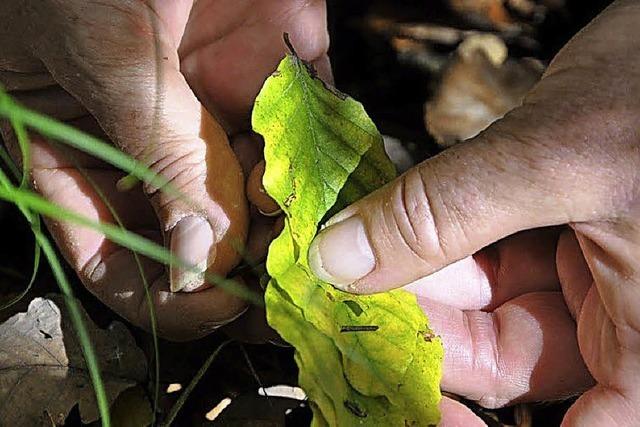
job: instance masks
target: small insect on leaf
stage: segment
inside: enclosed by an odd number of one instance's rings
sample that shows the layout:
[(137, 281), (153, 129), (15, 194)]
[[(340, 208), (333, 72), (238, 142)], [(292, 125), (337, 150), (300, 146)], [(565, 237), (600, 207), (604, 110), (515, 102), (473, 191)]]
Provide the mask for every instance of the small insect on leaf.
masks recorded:
[(363, 325), (359, 326), (355, 325), (353, 326), (341, 326), (340, 331), (341, 333), (356, 332), (374, 332), (378, 330), (380, 326), (372, 325)]
[(431, 330), (427, 331), (421, 332), (423, 339), (427, 342), (432, 342), (433, 339), (437, 337), (436, 336)]
[(347, 300), (343, 302), (356, 316), (360, 316), (363, 312), (363, 310), (361, 306), (355, 301), (351, 300)]
[(296, 197), (295, 193), (291, 193), (284, 201), (284, 203), (283, 203), (285, 207), (289, 207), (291, 204), (296, 198)]
[(368, 414), (355, 403), (351, 401), (347, 400), (346, 399), (343, 403), (344, 405), (351, 413), (360, 418), (366, 418)]

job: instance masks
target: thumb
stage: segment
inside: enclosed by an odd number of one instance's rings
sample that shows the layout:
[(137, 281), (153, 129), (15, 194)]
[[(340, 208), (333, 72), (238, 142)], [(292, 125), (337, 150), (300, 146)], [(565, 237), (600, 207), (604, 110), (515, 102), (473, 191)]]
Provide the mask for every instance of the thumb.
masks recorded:
[[(457, 261), (506, 236), (525, 229), (590, 220), (605, 214), (606, 201), (610, 196), (602, 185), (597, 185), (593, 174), (579, 172), (602, 168), (570, 150), (551, 150), (552, 140), (545, 140), (536, 130), (538, 126), (530, 125), (537, 112), (528, 107), (521, 107), (476, 138), (447, 150), (410, 170), (394, 181), (334, 216), (312, 243), (309, 253), (310, 266), (319, 277), (347, 291), (359, 293), (377, 292), (403, 286)], [(523, 130), (514, 134), (513, 129)]]
[[(52, 13), (55, 18), (47, 20), (46, 11), (36, 11), (44, 33), (33, 47), (34, 52), (61, 86), (78, 100), (95, 118), (114, 143), (169, 181), (184, 197), (179, 197), (145, 185), (145, 192), (154, 208), (167, 241), (174, 254), (190, 264), (200, 266), (201, 274), (188, 273), (178, 268), (171, 270), (171, 289), (191, 291), (203, 285), (203, 273), (207, 269), (223, 276), (238, 262), (239, 256), (233, 247), (245, 241), (248, 224), (248, 213), (244, 195), (244, 177), (223, 130), (201, 106), (181, 73), (177, 51), (192, 4), (192, 0), (134, 2), (71, 0), (60, 4)], [(63, 42), (58, 34), (66, 34)]]

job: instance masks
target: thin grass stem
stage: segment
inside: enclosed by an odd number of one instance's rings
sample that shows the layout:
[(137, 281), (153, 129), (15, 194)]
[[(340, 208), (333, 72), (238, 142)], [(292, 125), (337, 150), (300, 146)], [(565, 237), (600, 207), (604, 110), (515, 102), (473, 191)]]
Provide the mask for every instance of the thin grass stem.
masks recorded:
[(184, 405), (187, 399), (200, 380), (209, 368), (220, 352), (225, 346), (231, 342), (231, 340), (227, 340), (219, 345), (209, 357), (205, 361), (176, 402), (171, 409), (165, 421), (160, 425), (164, 427), (169, 427), (174, 422), (177, 415)]

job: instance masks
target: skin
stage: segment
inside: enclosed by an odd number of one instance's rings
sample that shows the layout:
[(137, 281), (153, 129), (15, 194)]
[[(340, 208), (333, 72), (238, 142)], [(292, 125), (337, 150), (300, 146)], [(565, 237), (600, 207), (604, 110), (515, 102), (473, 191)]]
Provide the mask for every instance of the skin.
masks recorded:
[(266, 192), (262, 184), (262, 181), (265, 169), (265, 162), (261, 160), (254, 168), (248, 178), (246, 188), (247, 196), (250, 202), (259, 209), (260, 212), (267, 216), (278, 216), (282, 212), (277, 204)]
[[(582, 394), (564, 417), (563, 426), (638, 425), (640, 414), (640, 173), (640, 39), (637, 35), (640, 5), (636, 0), (617, 1), (563, 47), (540, 81), (519, 107), (472, 140), (456, 146), (410, 170), (394, 182), (343, 211), (329, 221), (310, 249), (310, 259), (315, 272), (343, 289), (357, 293), (379, 292), (419, 280), (410, 286), (445, 344), (443, 388), (491, 408), (519, 402), (561, 399)], [(443, 401), (444, 425), (476, 425), (481, 422), (455, 403)]]
[[(262, 83), (286, 52), (281, 34), (288, 32), (299, 54), (316, 65), (325, 78), (330, 78), (324, 1), (278, 0), (102, 0), (11, 0), (0, 2), (0, 16), (7, 17), (0, 29), (0, 81), (20, 102), (108, 140), (168, 179), (187, 199), (182, 199), (146, 185), (123, 190), (116, 188), (123, 172), (32, 133), (32, 187), (53, 202), (97, 220), (115, 222), (110, 211), (93, 186), (97, 186), (128, 229), (165, 245), (186, 261), (223, 276), (241, 260), (236, 247), (248, 245), (260, 252), (271, 230), (263, 224), (249, 225), (250, 211), (245, 194), (245, 179), (260, 157), (260, 146), (247, 134), (250, 108)], [(133, 255), (96, 232), (65, 223), (46, 221), (61, 251), (87, 288), (119, 314), (139, 326), (149, 329), (149, 312), (140, 275)], [(248, 308), (245, 301), (214, 286), (198, 293), (170, 292), (200, 290), (205, 285), (200, 275), (191, 279), (178, 268), (169, 270), (144, 258), (142, 264), (150, 286), (161, 336), (179, 340), (197, 338), (238, 317)], [(15, 158), (19, 160), (15, 137), (7, 123), (2, 124), (2, 136)]]

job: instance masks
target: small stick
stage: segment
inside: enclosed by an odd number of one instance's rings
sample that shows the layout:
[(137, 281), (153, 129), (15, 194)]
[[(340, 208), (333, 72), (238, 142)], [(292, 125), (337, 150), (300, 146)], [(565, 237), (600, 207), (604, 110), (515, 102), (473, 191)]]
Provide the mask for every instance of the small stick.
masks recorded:
[(374, 325), (363, 325), (361, 326), (341, 326), (340, 332), (342, 333), (355, 332), (373, 332), (378, 330), (380, 326)]

